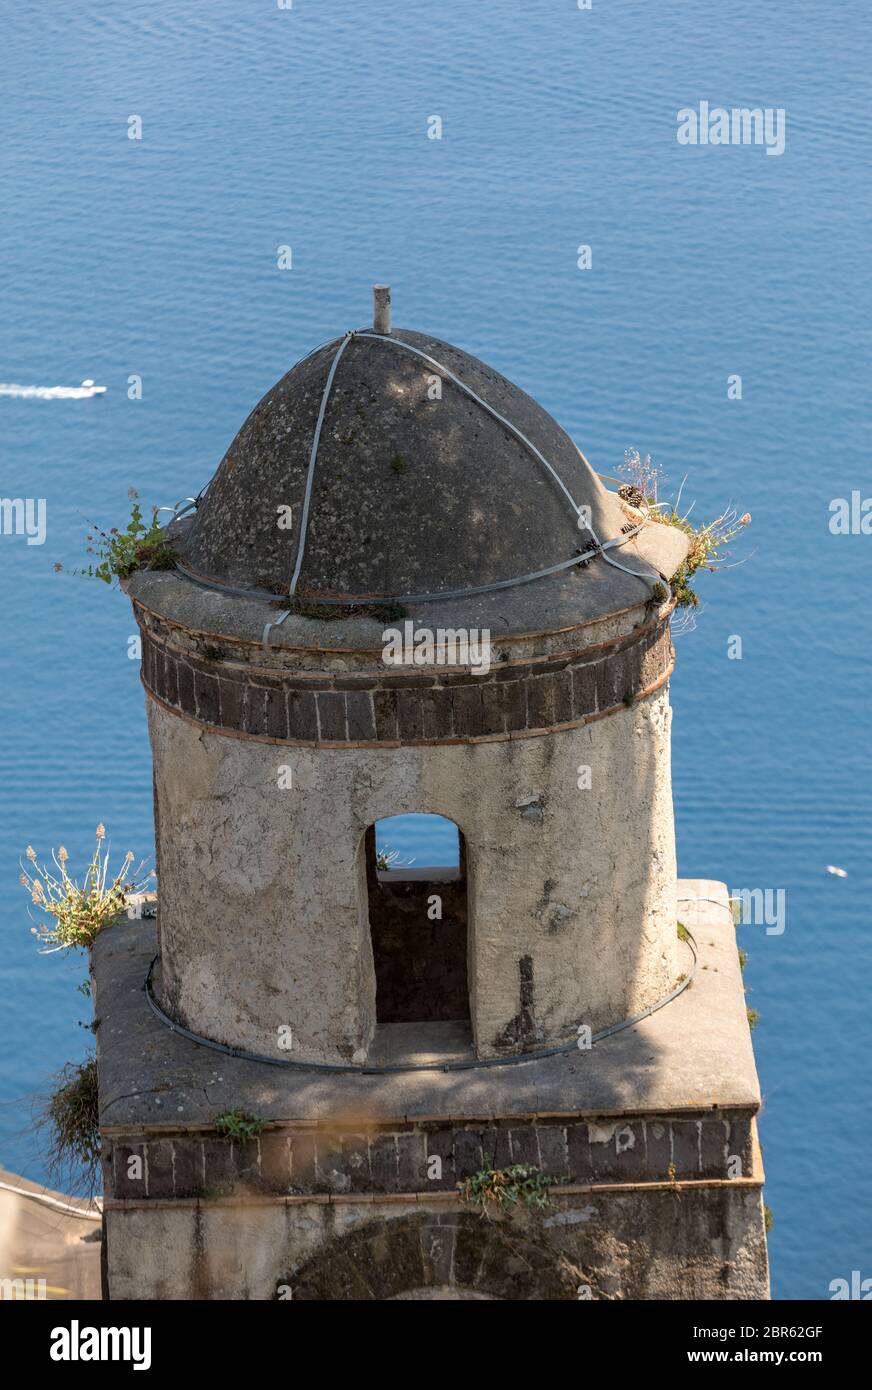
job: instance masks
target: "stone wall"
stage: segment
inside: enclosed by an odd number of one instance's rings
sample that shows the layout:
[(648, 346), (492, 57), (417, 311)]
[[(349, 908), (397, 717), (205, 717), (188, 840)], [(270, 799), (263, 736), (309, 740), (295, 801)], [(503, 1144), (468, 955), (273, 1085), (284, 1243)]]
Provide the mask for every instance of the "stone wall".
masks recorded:
[(639, 1183), (747, 1177), (752, 1173), (752, 1112), (733, 1111), (620, 1119), (547, 1118), (455, 1125), (446, 1122), (347, 1127), (309, 1125), (272, 1127), (253, 1139), (238, 1144), (211, 1132), (118, 1137), (107, 1149), (106, 1193), (117, 1199), (153, 1199), (254, 1193), (284, 1195), (331, 1193), (419, 1193), (456, 1190), (456, 1184), (484, 1168), (500, 1168), (519, 1163), (533, 1164), (557, 1183)]
[(664, 997), (688, 968), (688, 951), (678, 942), (667, 693), (665, 688), (606, 719), (544, 738), (395, 748), (292, 748), (233, 738), (192, 723), (148, 699), (158, 809), (157, 852), (161, 899), (162, 1002), (172, 1017), (201, 1035), (262, 1054), (279, 1056), (278, 1027), (293, 1030), (294, 1059), (344, 1063), (371, 1044), (375, 1023), (375, 986), (363, 845), (366, 830), (381, 818), (413, 812), (436, 813), (457, 823), (467, 845), (470, 1010), (477, 1053), (483, 1057), (528, 1050), (531, 1044), (569, 1041), (580, 1023), (596, 1030), (624, 1020)]
[(664, 682), (674, 661), (667, 617), (579, 653), (493, 666), (488, 674), (410, 670), (394, 672), (385, 667), (362, 673), (285, 671), (241, 663), (237, 654), (216, 644), (212, 660), (179, 646), (160, 624), (142, 625), (142, 679), (147, 690), (164, 704), (201, 723), (259, 739), (334, 747), (347, 744), (406, 745), (530, 736), (577, 725), (612, 712)]
[[(141, 985), (154, 950), (154, 923), (122, 921), (100, 935), (91, 954), (97, 1034), (109, 1287), (113, 1298), (363, 1299), (413, 1297), (731, 1299), (768, 1297), (761, 1163), (754, 1125), (760, 1102), (733, 924), (724, 885), (700, 879), (679, 884), (683, 917), (697, 942), (700, 964), (690, 988), (643, 1022), (582, 1051), (495, 1067), (384, 1076), (268, 1067), (215, 1053), (166, 1028), (149, 1008)], [(549, 1181), (548, 1210), (498, 1228), (459, 1200), (456, 1185), (482, 1168), (532, 1163)], [(216, 1130), (217, 1117), (234, 1109), (259, 1114), (261, 1132), (244, 1144), (226, 1140)]]
[(112, 1299), (208, 1299), (354, 1301), (387, 1300), (426, 1290), (453, 1291), (454, 1297), (486, 1296), (503, 1300), (546, 1301), (633, 1299), (768, 1299), (768, 1265), (759, 1185), (741, 1182), (595, 1190), (560, 1196), (546, 1213), (498, 1224), (464, 1209), (450, 1196), (425, 1200), (362, 1201), (354, 1197), (173, 1204), (153, 1208), (109, 1206), (106, 1215)]

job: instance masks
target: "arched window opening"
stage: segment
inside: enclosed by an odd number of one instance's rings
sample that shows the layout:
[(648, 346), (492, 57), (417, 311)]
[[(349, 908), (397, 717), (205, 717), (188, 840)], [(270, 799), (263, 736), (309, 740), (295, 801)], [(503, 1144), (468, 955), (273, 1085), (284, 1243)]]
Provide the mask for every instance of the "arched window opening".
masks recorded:
[(369, 917), (376, 982), (376, 1016), (378, 1025), (461, 1023), (468, 1029), (470, 1017), (467, 963), (467, 926), (466, 855), (463, 837), (457, 825), (441, 816), (418, 814), (390, 817), (376, 823), (366, 833), (365, 844)]

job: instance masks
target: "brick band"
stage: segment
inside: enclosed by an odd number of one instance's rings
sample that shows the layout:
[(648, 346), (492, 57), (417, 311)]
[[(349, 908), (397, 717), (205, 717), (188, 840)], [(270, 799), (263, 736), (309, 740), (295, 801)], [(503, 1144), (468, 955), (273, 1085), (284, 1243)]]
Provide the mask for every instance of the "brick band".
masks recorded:
[(309, 678), (296, 671), (283, 674), (247, 670), (245, 666), (204, 660), (158, 639), (148, 627), (142, 630), (142, 679), (147, 690), (167, 707), (216, 730), (274, 742), (326, 746), (385, 746), (471, 742), (532, 736), (542, 732), (577, 726), (627, 705), (667, 679), (673, 658), (667, 619), (603, 651), (515, 666), (494, 666), (486, 676), (452, 672), (388, 671), (370, 674), (324, 673)]
[[(695, 1118), (686, 1115), (642, 1116), (594, 1123), (580, 1119), (511, 1121), (477, 1125), (425, 1123), (381, 1126), (370, 1130), (274, 1127), (252, 1140), (232, 1143), (212, 1133), (122, 1137), (113, 1141), (106, 1154), (106, 1195), (115, 1199), (155, 1199), (227, 1194), (241, 1190), (266, 1194), (385, 1193), (454, 1191), (456, 1183), (485, 1168), (531, 1163), (556, 1182), (574, 1184), (746, 1178), (753, 1174), (752, 1115), (746, 1111), (704, 1112)], [(431, 1161), (440, 1158), (438, 1177)]]

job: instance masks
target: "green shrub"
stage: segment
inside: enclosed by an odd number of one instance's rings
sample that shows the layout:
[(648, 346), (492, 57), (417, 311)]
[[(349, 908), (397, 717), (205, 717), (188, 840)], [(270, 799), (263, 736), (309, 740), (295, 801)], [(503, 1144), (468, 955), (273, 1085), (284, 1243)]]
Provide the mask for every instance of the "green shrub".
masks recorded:
[(253, 1114), (240, 1109), (234, 1109), (222, 1113), (215, 1119), (214, 1124), (216, 1131), (228, 1140), (246, 1141), (253, 1138), (262, 1131), (265, 1121)]
[(544, 1209), (550, 1205), (548, 1187), (555, 1182), (534, 1166), (520, 1164), (497, 1170), (481, 1170), (458, 1185), (461, 1200), (469, 1205), (477, 1207), (482, 1215), (497, 1215), (504, 1214), (521, 1203), (531, 1209)]
[(131, 489), (129, 494), (133, 500), (130, 520), (124, 532), (112, 527), (108, 533), (95, 525), (94, 529), (98, 536), (88, 535), (88, 553), (94, 555), (97, 561), (96, 565), (89, 565), (85, 573), (110, 584), (114, 578), (124, 579), (138, 569), (169, 570), (176, 567), (175, 551), (167, 541), (165, 531), (157, 522), (157, 508), (153, 509), (150, 525), (145, 523), (135, 490)]

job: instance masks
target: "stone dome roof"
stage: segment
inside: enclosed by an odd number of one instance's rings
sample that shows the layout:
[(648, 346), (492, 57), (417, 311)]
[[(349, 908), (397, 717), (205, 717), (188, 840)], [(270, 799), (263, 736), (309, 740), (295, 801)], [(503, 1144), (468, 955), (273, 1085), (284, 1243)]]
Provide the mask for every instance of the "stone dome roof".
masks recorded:
[(570, 562), (590, 541), (590, 532), (579, 528), (576, 507), (587, 507), (594, 534), (603, 543), (627, 530), (627, 517), (615, 495), (606, 490), (563, 429), (536, 401), (486, 364), (444, 341), (403, 329), (379, 333), (366, 328), (322, 346), (293, 367), (258, 403), (233, 440), (192, 519), (173, 523), (174, 541), (189, 575), (218, 585), (287, 595), (291, 587), (300, 598), (383, 599), (479, 590)]

